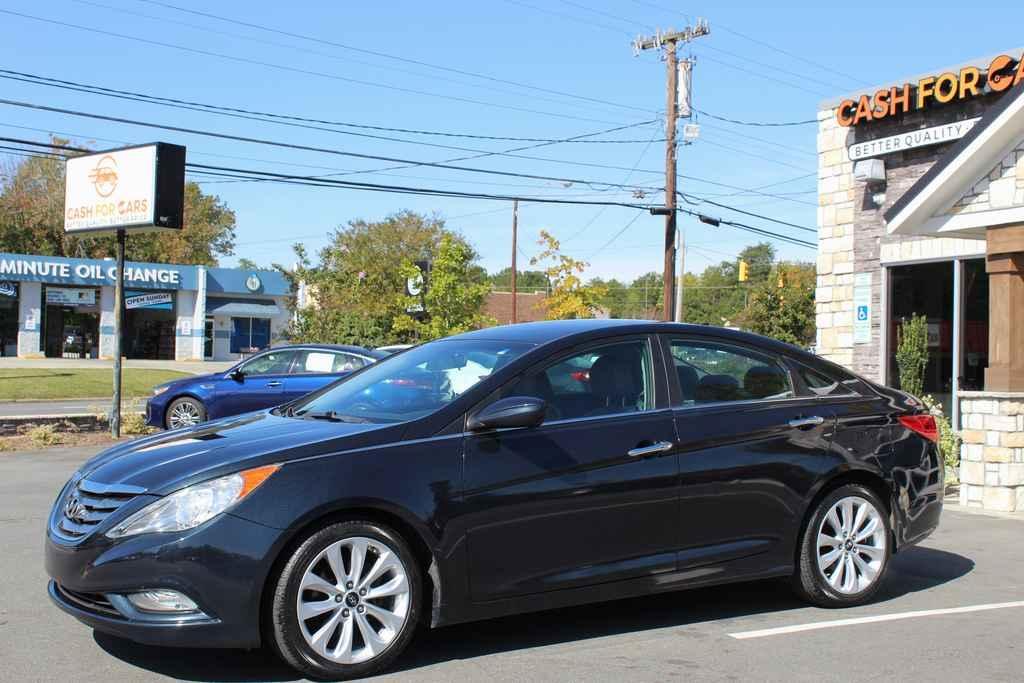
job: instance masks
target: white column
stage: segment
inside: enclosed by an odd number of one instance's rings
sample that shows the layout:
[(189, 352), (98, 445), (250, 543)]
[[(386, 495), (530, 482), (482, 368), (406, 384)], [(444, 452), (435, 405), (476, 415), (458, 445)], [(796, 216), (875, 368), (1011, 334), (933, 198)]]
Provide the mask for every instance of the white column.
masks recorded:
[(37, 282), (20, 282), (19, 287), (19, 321), (18, 344), (18, 357), (25, 358), (43, 358), (44, 352), (40, 342), (42, 335), (42, 309), (41, 305), (42, 285)]
[(102, 286), (100, 293), (100, 334), (99, 355), (101, 359), (112, 359), (114, 355), (115, 333), (115, 288), (111, 286)]

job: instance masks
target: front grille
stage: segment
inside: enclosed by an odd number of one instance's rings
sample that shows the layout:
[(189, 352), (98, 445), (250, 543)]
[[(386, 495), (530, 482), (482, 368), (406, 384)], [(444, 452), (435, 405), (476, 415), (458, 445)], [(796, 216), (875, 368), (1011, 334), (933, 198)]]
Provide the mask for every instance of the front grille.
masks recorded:
[(113, 606), (106, 596), (100, 593), (86, 593), (73, 591), (59, 584), (55, 585), (60, 594), (65, 600), (82, 609), (111, 616), (115, 616), (122, 617), (121, 613)]
[(99, 484), (82, 479), (69, 489), (60, 504), (56, 522), (56, 532), (69, 540), (77, 540), (89, 534), (109, 515), (144, 491), (137, 487)]

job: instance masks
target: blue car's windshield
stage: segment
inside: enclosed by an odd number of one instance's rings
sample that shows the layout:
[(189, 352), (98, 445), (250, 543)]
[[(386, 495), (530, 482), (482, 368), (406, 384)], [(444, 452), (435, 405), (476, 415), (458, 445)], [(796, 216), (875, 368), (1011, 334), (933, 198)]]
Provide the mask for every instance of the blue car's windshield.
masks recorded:
[(398, 422), (419, 418), (442, 408), (492, 373), (529, 349), (529, 344), (490, 340), (463, 340), (455, 339), (435, 341), (409, 350), (379, 362), (325, 391), (291, 407), (286, 414), (290, 416), (345, 421), (383, 423)]

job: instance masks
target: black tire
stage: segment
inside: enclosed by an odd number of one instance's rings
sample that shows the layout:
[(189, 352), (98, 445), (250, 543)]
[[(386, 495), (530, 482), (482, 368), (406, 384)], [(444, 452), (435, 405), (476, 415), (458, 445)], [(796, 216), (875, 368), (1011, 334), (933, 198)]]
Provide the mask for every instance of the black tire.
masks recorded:
[[(347, 680), (371, 675), (386, 669), (405, 650), (417, 629), (420, 618), (423, 591), (421, 569), (407, 543), (399, 534), (381, 524), (365, 521), (347, 521), (329, 525), (311, 534), (293, 551), (278, 576), (269, 607), (269, 638), (274, 649), (287, 664), (311, 678), (326, 680)], [(356, 537), (379, 541), (395, 553), (405, 569), (409, 588), (408, 612), (399, 631), (383, 651), (364, 662), (344, 664), (324, 658), (311, 647), (301, 629), (296, 606), (299, 595), (299, 587), (306, 569), (322, 551), (337, 542)]]
[(198, 400), (188, 396), (176, 399), (169, 404), (165, 414), (164, 422), (167, 429), (175, 429), (186, 425), (180, 425), (176, 426), (172, 425), (172, 418), (176, 408), (183, 407), (187, 408), (197, 416), (197, 424), (207, 421), (207, 413), (204, 405)]
[[(892, 553), (892, 538), (888, 508), (873, 491), (861, 485), (849, 484), (835, 489), (823, 498), (811, 514), (801, 539), (797, 566), (792, 583), (797, 594), (804, 599), (818, 606), (829, 608), (838, 608), (854, 606), (866, 603), (873, 597), (883, 583)], [(879, 554), (881, 564), (870, 584), (861, 590), (853, 592), (838, 590), (829, 583), (819, 565), (819, 551), (818, 535), (829, 512), (839, 501), (851, 497), (865, 501), (877, 510), (884, 532), (884, 548)], [(857, 555), (863, 561), (868, 555)], [(824, 528), (832, 529), (830, 524)]]

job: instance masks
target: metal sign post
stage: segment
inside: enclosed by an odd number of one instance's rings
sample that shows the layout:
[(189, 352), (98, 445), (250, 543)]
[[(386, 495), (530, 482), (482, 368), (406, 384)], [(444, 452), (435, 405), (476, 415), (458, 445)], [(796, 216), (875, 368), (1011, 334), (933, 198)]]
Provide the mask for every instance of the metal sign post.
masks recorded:
[(154, 143), (68, 158), (66, 165), (65, 204), (65, 231), (70, 234), (116, 233), (116, 270), (114, 303), (113, 364), (113, 396), (110, 417), (111, 434), (115, 439), (120, 437), (122, 423), (121, 417), (123, 336), (125, 302), (124, 289), (127, 230), (145, 231), (182, 228), (184, 208), (185, 147), (163, 143)]
[(116, 439), (120, 437), (121, 425), (122, 373), (122, 348), (124, 309), (124, 270), (126, 241), (127, 237), (125, 229), (117, 229), (115, 294), (114, 341), (113, 399), (110, 417), (110, 427), (112, 436)]

